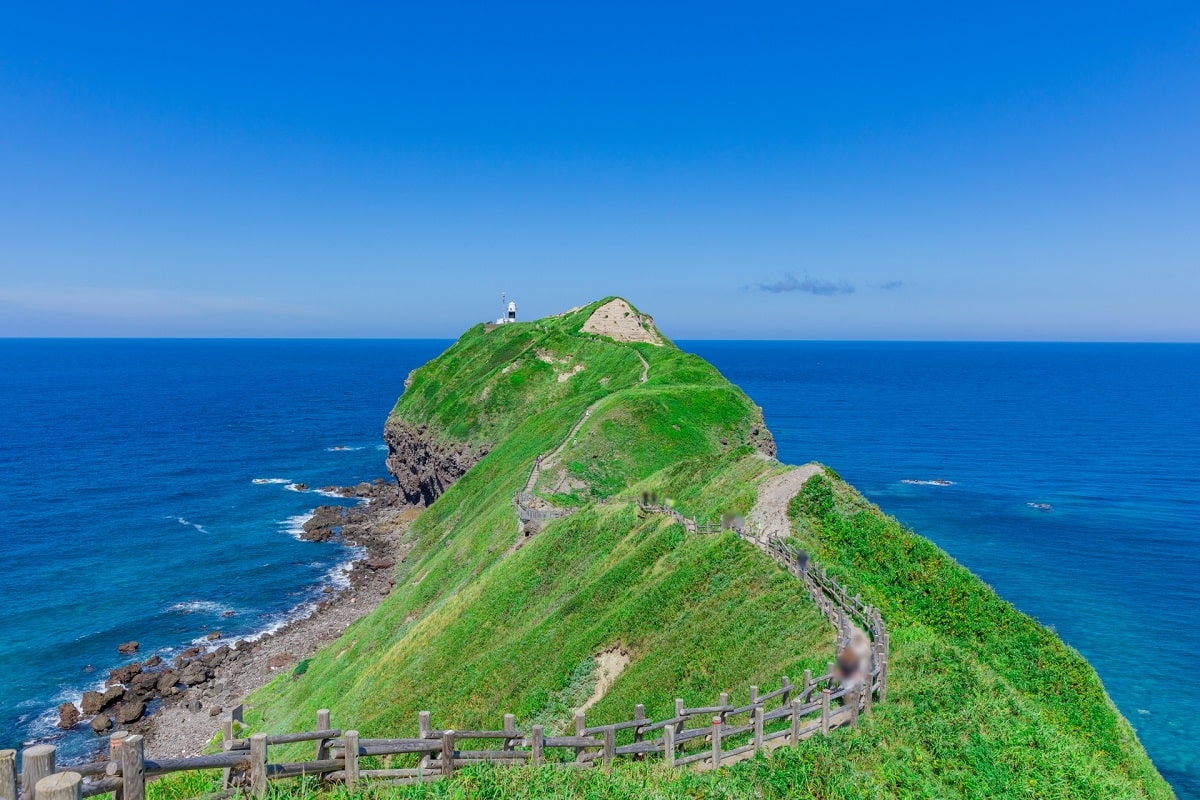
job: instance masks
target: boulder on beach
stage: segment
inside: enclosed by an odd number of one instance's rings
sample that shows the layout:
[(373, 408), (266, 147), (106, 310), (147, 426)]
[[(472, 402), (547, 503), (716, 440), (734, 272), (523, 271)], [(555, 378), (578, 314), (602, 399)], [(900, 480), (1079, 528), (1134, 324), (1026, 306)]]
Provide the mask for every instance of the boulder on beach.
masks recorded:
[(80, 710), (71, 702), (65, 702), (58, 707), (59, 718), (58, 727), (65, 730), (73, 728), (78, 723), (81, 718)]
[(194, 662), (187, 665), (179, 675), (179, 681), (188, 686), (193, 686), (202, 683), (210, 677), (210, 670), (202, 663)]
[(168, 668), (157, 674), (157, 678), (155, 686), (156, 690), (160, 693), (164, 693), (169, 689), (175, 686), (178, 681), (178, 672)]
[(287, 666), (295, 661), (296, 657), (289, 653), (285, 652), (276, 654), (270, 657), (267, 664), (268, 670), (273, 671)]
[(109, 716), (101, 714), (93, 718), (90, 725), (94, 733), (101, 734), (108, 732), (113, 726), (113, 720)]
[(121, 644), (117, 648), (118, 652), (124, 654), (130, 654), (136, 652), (140, 646), (139, 642), (135, 640), (132, 640)]
[(159, 655), (155, 655), (142, 662), (142, 665), (144, 669), (156, 668), (163, 663), (163, 659)]
[(136, 721), (140, 719), (144, 716), (146, 708), (146, 702), (139, 700), (131, 702), (123, 703), (116, 709), (116, 720), (117, 724), (128, 724)]

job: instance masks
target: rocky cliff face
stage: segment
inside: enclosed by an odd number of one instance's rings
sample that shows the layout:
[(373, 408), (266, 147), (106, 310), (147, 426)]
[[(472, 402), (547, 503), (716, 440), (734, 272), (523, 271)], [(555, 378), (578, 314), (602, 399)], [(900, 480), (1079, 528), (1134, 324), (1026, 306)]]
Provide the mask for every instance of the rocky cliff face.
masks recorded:
[(413, 425), (402, 419), (394, 417), (389, 419), (385, 427), (384, 438), (388, 448), (387, 469), (396, 478), (404, 502), (428, 506), (487, 453), (487, 445), (476, 447), (464, 444), (448, 444), (438, 441), (427, 424)]

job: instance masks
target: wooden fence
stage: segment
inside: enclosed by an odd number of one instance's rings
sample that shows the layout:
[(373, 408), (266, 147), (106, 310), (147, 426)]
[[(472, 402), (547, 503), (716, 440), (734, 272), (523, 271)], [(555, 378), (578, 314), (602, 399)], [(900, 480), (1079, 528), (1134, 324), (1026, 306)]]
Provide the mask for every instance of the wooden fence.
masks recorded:
[[(504, 714), (501, 728), (490, 730), (434, 730), (428, 710), (418, 713), (416, 738), (361, 738), (358, 731), (333, 728), (328, 710), (318, 711), (314, 731), (268, 735), (262, 732), (237, 739), (233, 716), (224, 721), (222, 753), (185, 758), (147, 759), (141, 735), (112, 734), (108, 759), (57, 770), (53, 745), (36, 745), (22, 751), (22, 771), (17, 773), (16, 750), (0, 750), (0, 800), (75, 800), (112, 793), (114, 800), (144, 800), (147, 778), (186, 771), (222, 770), (224, 789), (204, 799), (219, 800), (242, 793), (264, 798), (270, 781), (309, 776), (352, 787), (365, 780), (404, 784), (451, 777), (457, 768), (482, 763), (583, 769), (609, 766), (618, 758), (636, 759), (659, 758), (672, 767), (692, 765), (714, 768), (779, 744), (795, 744), (814, 735), (828, 735), (834, 728), (857, 725), (860, 714), (871, 715), (874, 703), (887, 700), (888, 634), (880, 612), (808, 562), (806, 555), (777, 537), (764, 537), (749, 527), (691, 520), (669, 508), (638, 503), (644, 512), (671, 514), (697, 534), (730, 529), (763, 550), (804, 584), (812, 600), (838, 631), (838, 651), (848, 643), (853, 626), (865, 630), (871, 641), (871, 657), (866, 679), (851, 687), (843, 685), (832, 661), (820, 677), (806, 671), (799, 685), (784, 676), (778, 689), (765, 693), (750, 685), (748, 703), (735, 707), (724, 692), (712, 704), (688, 708), (683, 699), (676, 699), (672, 716), (656, 720), (647, 717), (641, 703), (627, 721), (589, 726), (584, 713), (577, 713), (570, 733), (547, 732), (541, 724), (518, 730), (514, 714)], [(314, 749), (312, 760), (271, 763), (269, 748), (310, 742)]]

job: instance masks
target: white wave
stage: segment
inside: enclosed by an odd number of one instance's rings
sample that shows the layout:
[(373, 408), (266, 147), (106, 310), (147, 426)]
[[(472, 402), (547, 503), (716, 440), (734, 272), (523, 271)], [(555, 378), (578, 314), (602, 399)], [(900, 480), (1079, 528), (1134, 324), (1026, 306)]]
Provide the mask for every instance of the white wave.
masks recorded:
[(291, 482), (289, 478), (254, 478), (251, 482), (258, 485), (271, 484), (287, 484)]
[(956, 485), (955, 482), (942, 479), (925, 480), (911, 479), (902, 479), (900, 482), (904, 484), (912, 485), (935, 486), (943, 487)]
[(387, 451), (389, 446), (385, 444), (381, 444), (376, 446), (376, 449), (382, 451)]
[(297, 483), (288, 483), (285, 487), (287, 490), (297, 492), (303, 493), (309, 491), (305, 488), (301, 488), (301, 485)]
[(334, 491), (330, 491), (321, 489), (312, 490), (315, 494), (334, 499), (347, 499), (345, 495)]
[(1042, 503), (1029, 501), (1025, 504), (1032, 509), (1049, 512), (1054, 510), (1052, 505), (1048, 503)]
[(192, 527), (200, 533), (208, 534), (209, 531), (199, 524), (190, 522), (190, 521), (182, 517), (175, 517), (176, 521), (183, 525)]
[(218, 616), (232, 613), (236, 613), (236, 609), (230, 607), (214, 601), (186, 601), (173, 604), (167, 607), (165, 611), (185, 614), (202, 613), (210, 613)]
[(362, 446), (348, 446), (340, 445), (326, 448), (326, 452), (335, 452), (358, 451), (365, 448)]
[(312, 512), (290, 517), (279, 523), (287, 534), (298, 541), (303, 541), (304, 523), (313, 518)]

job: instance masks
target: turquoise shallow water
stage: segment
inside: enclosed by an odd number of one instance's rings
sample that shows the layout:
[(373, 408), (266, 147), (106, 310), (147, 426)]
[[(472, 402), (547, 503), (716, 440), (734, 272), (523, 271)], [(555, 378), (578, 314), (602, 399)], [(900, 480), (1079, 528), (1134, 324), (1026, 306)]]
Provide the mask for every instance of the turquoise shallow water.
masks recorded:
[[(214, 628), (232, 639), (276, 626), (311, 600), (349, 555), (343, 547), (300, 542), (288, 533), (323, 496), (288, 490), (288, 483), (345, 484), (384, 475), (381, 428), (407, 373), (449, 345), (440, 341), (0, 341), (0, 519), (5, 520), (5, 579), (0, 591), (0, 748), (51, 734), (65, 751), (82, 756), (92, 744), (91, 733), (56, 734), (48, 710), (95, 684), (120, 661), (114, 646), (132, 637), (142, 641), (142, 655), (176, 652)], [(827, 462), (883, 508), (934, 540), (1028, 613), (1051, 626), (1089, 658), (1180, 798), (1200, 798), (1200, 750), (1187, 727), (1200, 710), (1200, 683), (1187, 677), (1200, 646), (1197, 530), (1200, 513), (1200, 346), (685, 342), (762, 404), (784, 460)], [(902, 482), (952, 480), (950, 487)]]

